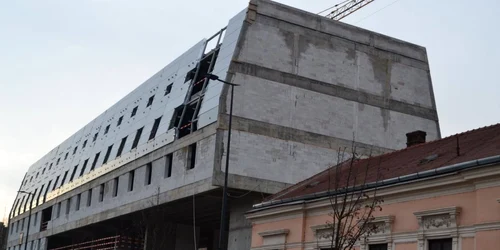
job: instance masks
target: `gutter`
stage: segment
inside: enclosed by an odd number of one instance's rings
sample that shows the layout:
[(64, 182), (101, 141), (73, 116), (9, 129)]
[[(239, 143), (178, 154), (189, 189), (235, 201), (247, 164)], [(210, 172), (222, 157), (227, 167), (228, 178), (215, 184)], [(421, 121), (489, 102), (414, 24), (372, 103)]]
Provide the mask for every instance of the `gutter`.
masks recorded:
[(294, 197), (270, 201), (260, 203), (252, 206), (252, 210), (261, 209), (293, 202), (296, 204), (297, 202), (310, 200), (333, 196), (345, 193), (388, 186), (391, 185), (401, 184), (406, 182), (419, 180), (437, 176), (440, 175), (447, 174), (471, 168), (488, 166), (495, 163), (500, 163), (500, 155), (499, 155), (468, 161), (424, 171), (402, 176), (369, 183), (364, 186), (360, 186), (344, 188), (337, 190), (320, 192)]

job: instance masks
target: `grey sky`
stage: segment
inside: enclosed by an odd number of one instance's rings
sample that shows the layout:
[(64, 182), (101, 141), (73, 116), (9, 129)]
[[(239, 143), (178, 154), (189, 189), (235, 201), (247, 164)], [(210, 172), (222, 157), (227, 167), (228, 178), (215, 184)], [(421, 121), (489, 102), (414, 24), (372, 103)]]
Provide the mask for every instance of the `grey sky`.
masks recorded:
[[(214, 33), (227, 24), (228, 19), (247, 6), (247, 0), (223, 0), (211, 1), (201, 0), (179, 1), (151, 0), (73, 0), (21, 0), (17, 1), (3, 1), (0, 13), (0, 139), (0, 219), (9, 210), (24, 174), (30, 165), (198, 41)], [(443, 136), (500, 122), (500, 118), (497, 114), (500, 109), (500, 92), (496, 75), (500, 53), (498, 27), (500, 23), (500, 1), (492, 0), (469, 1), (461, 0), (387, 0), (378, 0), (342, 21), (427, 47), (442, 132)], [(280, 2), (316, 13), (342, 0), (281, 0)], [(392, 3), (388, 7), (372, 15), (376, 11)]]

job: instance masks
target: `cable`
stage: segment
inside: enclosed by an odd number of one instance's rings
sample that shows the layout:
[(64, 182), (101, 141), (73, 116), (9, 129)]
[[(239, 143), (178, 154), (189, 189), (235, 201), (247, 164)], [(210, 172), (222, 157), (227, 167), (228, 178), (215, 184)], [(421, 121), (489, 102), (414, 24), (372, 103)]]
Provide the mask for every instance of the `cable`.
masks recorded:
[(316, 14), (318, 14), (318, 15), (327, 11), (336, 7), (349, 1), (353, 1), (351, 0), (346, 0), (342, 2), (334, 5), (334, 6), (328, 8)]
[(376, 11), (361, 19), (354, 23), (352, 24), (357, 24), (366, 19), (377, 13), (394, 4), (397, 2), (401, 1), (400, 0), (396, 0), (391, 3)]

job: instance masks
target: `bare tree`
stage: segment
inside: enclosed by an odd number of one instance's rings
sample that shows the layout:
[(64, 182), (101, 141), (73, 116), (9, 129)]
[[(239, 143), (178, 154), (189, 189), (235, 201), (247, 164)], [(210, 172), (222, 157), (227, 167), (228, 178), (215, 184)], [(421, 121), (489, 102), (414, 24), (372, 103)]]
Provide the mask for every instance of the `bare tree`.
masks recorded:
[(346, 152), (345, 148), (339, 150), (337, 165), (329, 169), (328, 178), (328, 190), (331, 209), (330, 215), (331, 220), (327, 221), (320, 238), (329, 239), (330, 250), (347, 250), (354, 249), (355, 244), (363, 239), (365, 239), (377, 229), (375, 223), (372, 223), (375, 218), (374, 212), (383, 210), (381, 206), (383, 200), (377, 196), (377, 190), (376, 185), (369, 185), (368, 180), (372, 184), (377, 182), (380, 178), (380, 157), (377, 164), (372, 162), (371, 151), (367, 159), (361, 159), (356, 152), (356, 148), (353, 145), (352, 154), (349, 159), (344, 160)]

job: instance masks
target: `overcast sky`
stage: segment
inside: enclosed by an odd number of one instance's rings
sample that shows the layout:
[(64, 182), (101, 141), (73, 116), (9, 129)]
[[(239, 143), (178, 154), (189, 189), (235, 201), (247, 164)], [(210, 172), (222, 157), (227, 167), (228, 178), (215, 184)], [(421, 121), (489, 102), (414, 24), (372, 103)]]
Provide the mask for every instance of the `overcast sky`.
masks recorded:
[[(24, 174), (30, 165), (101, 113), (198, 41), (214, 33), (227, 24), (228, 19), (247, 6), (248, 0), (192, 0), (188, 1), (140, 0), (5, 0), (0, 11), (0, 219), (8, 212)], [(342, 21), (427, 47), (441, 127), (443, 136), (500, 122), (500, 95), (498, 75), (500, 52), (499, 40), (500, 0), (467, 1), (463, 0), (378, 0)], [(342, 0), (281, 0), (280, 2), (316, 13)]]

